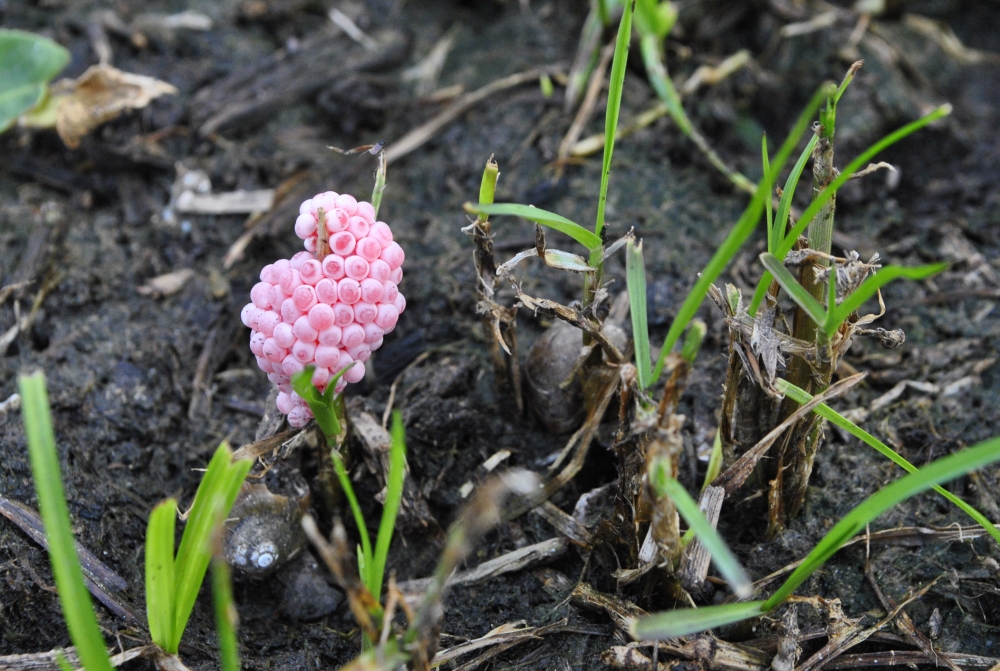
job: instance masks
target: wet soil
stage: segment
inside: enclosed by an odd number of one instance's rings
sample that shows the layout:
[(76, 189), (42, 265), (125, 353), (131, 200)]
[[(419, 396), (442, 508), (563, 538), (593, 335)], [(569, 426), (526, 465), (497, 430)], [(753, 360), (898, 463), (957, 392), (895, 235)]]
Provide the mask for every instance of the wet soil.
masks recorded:
[[(570, 63), (585, 13), (578, 2), (355, 2), (342, 6), (366, 30), (399, 29), (409, 41), (396, 60), (290, 98), (278, 108), (205, 138), (197, 133), (195, 94), (329, 29), (323, 2), (133, 3), (125, 0), (112, 8), (127, 25), (151, 12), (203, 11), (215, 21), (211, 31), (146, 29), (145, 48), (111, 31), (115, 66), (172, 82), (181, 92), (100, 128), (78, 151), (67, 151), (53, 133), (12, 131), (0, 139), (0, 286), (30, 280), (0, 307), (0, 330), (7, 331), (44, 290), (35, 320), (0, 355), (0, 401), (15, 393), (17, 372), (42, 368), (47, 376), (71, 514), (78, 539), (128, 582), (120, 601), (143, 620), (143, 540), (148, 511), (164, 496), (190, 501), (207, 458), (223, 438), (237, 446), (253, 441), (269, 388), (247, 348), (245, 329), (232, 327), (261, 266), (296, 252), (293, 196), (281, 201), (269, 227), (228, 270), (222, 259), (249, 225), (245, 216), (190, 216), (167, 212), (176, 163), (206, 171), (216, 191), (301, 185), (305, 196), (326, 189), (367, 195), (374, 165), (370, 158), (340, 157), (325, 149), (399, 138), (448, 104), (420, 99), (403, 75), (451, 30), (455, 41), (434, 89), (461, 84), (466, 92), (533, 66)], [(1000, 368), (994, 364), (1000, 339), (1000, 133), (1000, 65), (951, 48), (911, 15), (942, 21), (969, 49), (1000, 53), (1000, 16), (994, 2), (929, 1), (908, 3), (907, 14), (877, 19), (854, 53), (841, 54), (858, 18), (844, 9), (833, 26), (805, 36), (780, 39), (780, 26), (813, 15), (792, 2), (686, 4), (667, 54), (675, 77), (747, 47), (756, 63), (686, 99), (688, 112), (725, 158), (756, 179), (761, 131), (780, 138), (822, 79), (839, 79), (852, 59), (863, 56), (866, 64), (839, 107), (837, 163), (937, 103), (952, 102), (954, 115), (883, 154), (900, 172), (851, 183), (839, 197), (835, 246), (909, 265), (947, 259), (953, 266), (931, 282), (890, 286), (881, 327), (906, 329), (907, 343), (891, 353), (860, 341), (846, 360), (871, 377), (836, 406), (861, 409), (905, 379), (933, 382), (936, 393), (912, 389), (868, 415), (863, 423), (918, 465), (1000, 432)], [(497, 200), (534, 203), (586, 224), (594, 215), (601, 160), (591, 156), (553, 183), (550, 165), (572, 117), (563, 111), (560, 87), (550, 99), (532, 84), (504, 91), (460, 116), (424, 145), (390, 166), (382, 213), (406, 249), (406, 312), (378, 354), (357, 401), (381, 416), (394, 379), (423, 353), (395, 395), (406, 422), (412, 476), (442, 526), (454, 519), (463, 501), (460, 490), (487, 457), (506, 448), (509, 464), (543, 471), (566, 438), (547, 433), (495, 379), (475, 301), (475, 280), (462, 202), (476, 198), (483, 163), (494, 153), (502, 169)], [(645, 241), (653, 341), (658, 342), (699, 271), (747, 202), (719, 177), (665, 118), (617, 144), (607, 214), (612, 237), (633, 228)], [(943, 579), (907, 611), (923, 631), (934, 608), (943, 616), (939, 648), (989, 656), (1000, 653), (1000, 551), (981, 540), (911, 547), (871, 546), (871, 561), (883, 591), (897, 598), (943, 575)], [(444, 646), (520, 619), (537, 626), (567, 617), (576, 630), (517, 647), (488, 662), (496, 668), (603, 668), (598, 654), (623, 639), (605, 617), (570, 606), (546, 574), (526, 570), (453, 591), (446, 601)], [(727, 506), (719, 527), (755, 579), (798, 559), (851, 507), (900, 473), (857, 441), (833, 431), (818, 460), (804, 511), (785, 533), (765, 543), (763, 520), (747, 518), (753, 506)], [(296, 620), (297, 597), (280, 578), (237, 583), (242, 661), (247, 669), (334, 668), (359, 650), (359, 635), (345, 606), (319, 618)], [(45, 553), (5, 519), (0, 521), (0, 654), (40, 652), (68, 644)], [(705, 465), (694, 456), (710, 446), (725, 368), (726, 335), (720, 314), (705, 306), (709, 335), (680, 410), (687, 416), (683, 480), (696, 488)], [(2, 25), (46, 33), (71, 49), (70, 77), (97, 61), (87, 33), (102, 2), (0, 2)], [(857, 547), (842, 552), (798, 592), (840, 599), (852, 618), (880, 608), (863, 577), (865, 551)], [(0, 418), (0, 495), (36, 506), (21, 421), (12, 413)], [(441, 542), (435, 535), (406, 529), (394, 542), (389, 566), (400, 580), (428, 576)], [(580, 494), (615, 480), (609, 421), (579, 475), (552, 500), (570, 513)], [(962, 515), (935, 496), (923, 495), (882, 516), (872, 528), (966, 524)], [(472, 558), (473, 564), (558, 533), (530, 513), (500, 526)], [(210, 604), (203, 593), (180, 651), (193, 670), (217, 667)], [(581, 294), (578, 277), (525, 263), (518, 270), (527, 293), (569, 303)], [(948, 485), (995, 520), (999, 517), (1000, 467)], [(501, 260), (533, 244), (533, 230), (523, 222), (501, 220), (493, 224)], [(636, 61), (626, 78), (622, 118), (627, 121), (655, 102)], [(135, 291), (151, 278), (183, 268), (196, 274), (178, 293), (158, 300)], [(725, 276), (745, 290), (757, 281), (758, 234)], [(130, 648), (147, 634), (98, 609), (106, 634)], [(521, 310), (517, 329), (523, 354), (548, 322)], [(573, 548), (547, 566), (575, 581), (585, 564)], [(191, 407), (199, 358), (208, 346), (208, 396)], [(357, 486), (369, 519), (377, 519), (376, 483), (366, 475)], [(625, 589), (622, 594), (653, 610), (668, 604)], [(623, 260), (608, 265), (614, 288), (623, 289)], [(349, 55), (359, 48), (342, 36), (330, 36)], [(571, 242), (553, 233), (549, 245), (571, 250)], [(604, 128), (598, 112), (586, 132)]]

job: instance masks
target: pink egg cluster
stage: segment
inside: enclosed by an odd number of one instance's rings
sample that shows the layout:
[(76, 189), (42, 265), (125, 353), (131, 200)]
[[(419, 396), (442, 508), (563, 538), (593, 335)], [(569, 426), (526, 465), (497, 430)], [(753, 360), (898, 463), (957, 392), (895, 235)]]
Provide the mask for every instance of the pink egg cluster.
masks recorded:
[[(276, 404), (292, 426), (302, 427), (313, 417), (307, 403), (292, 390), (289, 379), (309, 365), (315, 366), (312, 382), (322, 392), (335, 374), (350, 367), (337, 382), (336, 393), (342, 392), (347, 383), (359, 382), (365, 376), (364, 362), (382, 345), (383, 335), (392, 331), (407, 302), (396, 287), (402, 278), (403, 251), (384, 222), (376, 222), (374, 206), (346, 194), (326, 192), (302, 203), (294, 232), (305, 241), (305, 251), (265, 266), (241, 315), (243, 323), (252, 329), (250, 345), (259, 366), (280, 390)], [(318, 240), (321, 220), (326, 226), (326, 245)]]

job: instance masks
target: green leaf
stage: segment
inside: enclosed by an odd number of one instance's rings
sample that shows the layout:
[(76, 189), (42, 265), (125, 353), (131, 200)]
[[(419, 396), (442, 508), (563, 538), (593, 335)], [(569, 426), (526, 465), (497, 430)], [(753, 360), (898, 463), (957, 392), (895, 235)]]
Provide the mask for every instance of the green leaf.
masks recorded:
[(622, 93), (631, 35), (633, 1), (625, 0), (622, 17), (619, 25), (609, 81), (605, 125), (605, 140), (602, 165), (601, 184), (594, 232), (599, 238), (603, 232), (610, 171), (620, 111)]
[[(709, 261), (701, 275), (687, 296), (670, 326), (653, 373), (652, 383), (659, 378), (667, 357), (704, 300), (710, 286), (716, 280), (756, 227), (764, 208), (764, 199), (770, 196), (765, 192), (767, 180), (762, 180), (749, 204), (732, 230)], [(833, 84), (829, 84), (822, 87), (817, 91), (778, 152), (772, 165), (772, 174), (778, 174), (810, 124), (812, 118), (818, 108), (825, 100)]]
[(767, 147), (767, 138), (765, 133), (762, 137), (761, 144), (763, 171), (762, 181), (765, 183), (767, 196), (765, 199), (767, 240), (769, 241), (769, 252), (770, 250), (770, 242), (774, 235), (774, 224), (772, 208), (772, 196), (773, 188), (771, 180), (771, 171)]
[(881, 514), (899, 503), (938, 484), (955, 478), (1000, 459), (1000, 438), (994, 438), (936, 461), (884, 487), (851, 511), (830, 530), (772, 596), (765, 602), (763, 609), (767, 611), (782, 603), (807, 579), (827, 561), (842, 546)]
[(664, 640), (693, 634), (717, 627), (745, 620), (762, 614), (764, 601), (744, 602), (710, 606), (694, 609), (681, 609), (664, 612), (633, 620), (630, 629), (632, 637), (639, 640)]
[(22, 415), (38, 502), (49, 547), (48, 552), (64, 618), (83, 667), (89, 671), (111, 671), (111, 665), (84, 580), (74, 543), (66, 499), (61, 477), (44, 374), (38, 372), (28, 375), (20, 375), (18, 381), (22, 404)]
[(844, 301), (829, 312), (828, 322), (823, 326), (828, 336), (832, 336), (846, 319), (869, 299), (877, 293), (879, 289), (894, 280), (901, 278), (916, 280), (921, 280), (947, 269), (948, 263), (936, 263), (917, 267), (887, 266), (866, 278), (858, 288), (843, 300)]
[(366, 587), (369, 583), (367, 576), (368, 568), (372, 563), (372, 548), (365, 520), (341, 455), (335, 450), (331, 450), (331, 456), (340, 485), (347, 499), (358, 529), (361, 542), (359, 550), (359, 573)]
[(646, 283), (642, 246), (642, 242), (635, 243), (634, 239), (629, 239), (627, 244), (626, 257), (627, 288), (629, 299), (637, 373), (640, 389), (646, 389), (651, 381), (651, 364), (647, 315), (647, 306)]
[(0, 133), (9, 128), (20, 115), (30, 110), (45, 99), (48, 82), (66, 66), (70, 59), (70, 54), (64, 47), (44, 37), (23, 31), (0, 29)]
[(707, 331), (707, 327), (704, 321), (696, 319), (692, 321), (682, 346), (681, 357), (689, 363), (694, 363), (702, 345)]
[(360, 362), (354, 362), (331, 377), (323, 393), (319, 392), (312, 382), (315, 367), (311, 365), (292, 376), (291, 383), (293, 390), (306, 401), (321, 430), (329, 441), (333, 442), (341, 432), (341, 425), (333, 405), (336, 385), (339, 380), (351, 367)]
[(528, 205), (504, 203), (491, 205), (467, 203), (463, 206), (466, 212), (480, 216), (499, 215), (509, 215), (521, 217), (561, 232), (571, 237), (589, 250), (599, 249), (602, 244), (601, 238), (580, 225), (557, 214)]
[(721, 472), (723, 460), (723, 456), (721, 436), (721, 426), (716, 432), (705, 475), (701, 491), (703, 492)]
[(652, 467), (652, 486), (658, 496), (669, 496), (676, 506), (678, 511), (708, 551), (714, 563), (733, 591), (739, 598), (747, 598), (752, 592), (752, 583), (746, 573), (719, 534), (711, 525), (699, 508), (697, 503), (675, 479), (669, 476), (668, 465), (664, 460), (657, 460)]
[(175, 621), (170, 644), (164, 651), (175, 655), (212, 556), (211, 539), (217, 520), (226, 516), (231, 509), (241, 486), (252, 464), (250, 460), (231, 461), (232, 453), (227, 443), (223, 442), (216, 451), (201, 481), (191, 508), (175, 561), (176, 591)]
[(388, 476), (386, 498), (377, 537), (372, 567), (369, 572), (370, 585), (369, 590), (376, 599), (380, 598), (387, 558), (401, 501), (406, 470), (406, 454), (405, 433), (400, 413), (397, 409), (393, 414), (393, 422), (391, 430), (390, 464)]
[(232, 591), (231, 576), (230, 568), (223, 557), (217, 555), (212, 561), (212, 572), (213, 600), (220, 658), (220, 671), (239, 671), (240, 667), (236, 629), (238, 622), (238, 615)]
[[(819, 404), (813, 411), (833, 424), (849, 432), (908, 472), (917, 472), (917, 468), (880, 440), (825, 404)], [(934, 490), (966, 513), (981, 526), (1000, 544), (1000, 530), (980, 512), (964, 501), (939, 485), (934, 485)], [(798, 403), (805, 404), (813, 398), (809, 393), (783, 379), (775, 379), (776, 386), (779, 391)]]
[(495, 190), (499, 175), (499, 170), (498, 165), (491, 156), (484, 167), (484, 171), (482, 176), (479, 197), (479, 204), (492, 204), (494, 201)]
[(147, 618), (151, 639), (160, 647), (165, 649), (173, 637), (173, 629), (175, 617), (175, 578), (174, 549), (177, 502), (173, 499), (169, 499), (156, 506), (150, 515), (147, 530), (145, 545), (145, 578)]
[(778, 258), (767, 252), (760, 254), (761, 262), (779, 284), (801, 309), (802, 308), (817, 325), (822, 326), (827, 318), (827, 312), (798, 281)]

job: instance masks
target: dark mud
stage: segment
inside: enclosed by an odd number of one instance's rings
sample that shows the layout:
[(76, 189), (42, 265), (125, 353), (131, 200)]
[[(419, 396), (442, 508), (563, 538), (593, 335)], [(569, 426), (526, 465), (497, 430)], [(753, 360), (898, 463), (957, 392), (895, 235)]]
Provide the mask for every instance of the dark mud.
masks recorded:
[[(126, 579), (122, 603), (143, 619), (142, 545), (148, 511), (164, 496), (190, 498), (211, 452), (223, 438), (236, 446), (251, 442), (269, 389), (234, 323), (262, 264), (295, 252), (293, 196), (280, 203), (270, 234), (251, 242), (244, 259), (224, 271), (226, 249), (247, 229), (243, 216), (165, 216), (176, 160), (209, 173), (216, 191), (276, 187), (301, 172), (306, 195), (327, 189), (367, 195), (374, 166), (368, 159), (338, 157), (324, 148), (398, 139), (442, 107), (418, 100), (399, 76), (452, 28), (457, 32), (437, 86), (460, 84), (468, 91), (528, 67), (570, 62), (584, 14), (576, 3), (395, 3), (374, 1), (349, 5), (365, 30), (402, 29), (411, 42), (397, 62), (305, 94), (262, 118), (203, 139), (191, 125), (194, 95), (227, 75), (325, 29), (325, 7), (315, 2), (116, 4), (126, 24), (143, 12), (205, 11), (216, 21), (213, 30), (152, 33), (144, 50), (112, 34), (115, 66), (172, 82), (182, 93), (99, 129), (78, 151), (67, 151), (53, 134), (10, 132), (0, 139), (0, 275), (3, 285), (33, 279), (0, 308), (3, 331), (29, 310), (40, 288), (49, 288), (32, 325), (0, 355), (0, 401), (15, 392), (17, 372), (42, 367), (48, 379), (71, 513), (78, 539)], [(847, 361), (873, 375), (836, 407), (861, 409), (905, 379), (934, 382), (935, 394), (909, 389), (863, 422), (917, 464), (1000, 433), (1000, 368), (993, 363), (1000, 340), (1000, 133), (1000, 65), (946, 49), (903, 15), (877, 20), (855, 54), (838, 55), (857, 20), (846, 13), (834, 26), (808, 36), (780, 40), (776, 30), (795, 18), (797, 4), (709, 2), (686, 7), (668, 64), (676, 75), (748, 47), (757, 64), (691, 96), (685, 106), (721, 154), (755, 179), (761, 130), (780, 138), (820, 80), (839, 79), (853, 57), (867, 60), (838, 111), (838, 164), (885, 132), (948, 100), (954, 116), (889, 150), (882, 158), (899, 167), (898, 184), (879, 174), (845, 188), (838, 202), (837, 245), (906, 265), (946, 259), (953, 267), (931, 283), (891, 285), (881, 326), (906, 329), (907, 343), (893, 353), (859, 342)], [(534, 418), (518, 416), (512, 396), (498, 391), (475, 304), (474, 274), (461, 203), (475, 197), (484, 160), (495, 153), (502, 169), (497, 200), (531, 202), (585, 223), (593, 218), (601, 161), (592, 157), (554, 185), (547, 169), (572, 118), (561, 111), (561, 88), (551, 100), (529, 85), (505, 91), (466, 113), (422, 147), (391, 166), (382, 213), (407, 249), (406, 313), (375, 358), (373, 381), (353, 393), (380, 416), (394, 378), (423, 352), (429, 356), (406, 376), (395, 397), (407, 424), (412, 475), (442, 526), (453, 520), (462, 502), (459, 490), (488, 456), (508, 448), (511, 464), (541, 470), (565, 439), (545, 433)], [(651, 319), (661, 339), (684, 293), (745, 205), (665, 118), (617, 144), (607, 213), (613, 237), (633, 227), (646, 242)], [(871, 560), (882, 590), (896, 598), (945, 574), (908, 612), (922, 630), (935, 607), (943, 615), (940, 649), (992, 656), (1000, 649), (999, 548), (980, 541), (911, 547), (871, 546)], [(567, 617), (579, 630), (516, 647), (491, 662), (497, 668), (602, 668), (597, 655), (621, 639), (604, 617), (568, 605), (548, 576), (528, 571), (453, 591), (446, 601), (445, 646), (520, 619), (537, 626)], [(857, 442), (833, 432), (818, 461), (804, 513), (774, 542), (762, 542), (763, 520), (747, 519), (748, 505), (727, 507), (720, 527), (755, 579), (798, 559), (851, 507), (899, 473)], [(347, 608), (307, 622), (287, 616), (299, 604), (281, 579), (237, 584), (245, 668), (332, 668), (349, 661), (360, 645)], [(68, 644), (45, 553), (12, 525), (0, 519), (0, 654), (39, 652)], [(695, 487), (705, 466), (691, 456), (710, 445), (724, 375), (726, 336), (720, 314), (705, 307), (709, 336), (681, 408), (687, 422), (684, 481)], [(71, 76), (97, 61), (86, 34), (96, 2), (0, 3), (3, 25), (48, 33), (72, 50)], [(1000, 52), (1000, 12), (985, 0), (977, 3), (912, 2), (907, 11), (945, 22), (970, 49)], [(799, 592), (841, 599), (853, 618), (880, 608), (863, 575), (865, 552), (859, 546), (843, 552)], [(0, 419), (0, 495), (35, 506), (22, 423), (12, 414)], [(395, 539), (389, 565), (400, 580), (428, 575), (441, 538), (417, 531)], [(583, 472), (553, 500), (570, 512), (580, 494), (615, 479), (608, 423)], [(940, 499), (926, 494), (882, 516), (873, 528), (967, 523)], [(531, 513), (500, 527), (473, 558), (473, 564), (557, 533)], [(192, 669), (216, 667), (210, 608), (202, 599), (180, 651)], [(526, 292), (569, 303), (581, 292), (577, 278), (524, 264), (519, 268)], [(948, 486), (997, 520), (1000, 469), (992, 468)], [(154, 276), (188, 267), (197, 274), (178, 294), (162, 299), (138, 296), (135, 289)], [(493, 225), (501, 258), (533, 244), (529, 226), (504, 219)], [(623, 119), (637, 115), (654, 100), (636, 61), (626, 80)], [(758, 235), (726, 277), (745, 289), (757, 280)], [(209, 346), (211, 400), (190, 411), (199, 356)], [(102, 627), (129, 648), (146, 636), (99, 608)], [(518, 328), (522, 354), (546, 324), (522, 311)], [(584, 565), (572, 549), (549, 566), (574, 581)], [(369, 518), (375, 520), (374, 481), (358, 485)], [(623, 289), (623, 261), (615, 258), (608, 272)], [(667, 605), (626, 590), (623, 594), (653, 609)], [(157, 141), (137, 148), (130, 140), (159, 133)], [(604, 127), (598, 113), (587, 132)], [(554, 234), (549, 244), (571, 249)]]

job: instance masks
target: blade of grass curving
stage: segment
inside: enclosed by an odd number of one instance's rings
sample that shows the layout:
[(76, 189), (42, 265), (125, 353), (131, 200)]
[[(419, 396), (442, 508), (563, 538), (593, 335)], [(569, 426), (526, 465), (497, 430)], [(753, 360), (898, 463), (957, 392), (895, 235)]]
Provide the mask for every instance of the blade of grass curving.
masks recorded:
[[(847, 431), (908, 472), (913, 473), (919, 469), (884, 443), (842, 415), (825, 404), (819, 404), (813, 411), (831, 423)], [(981, 526), (1000, 544), (1000, 533), (995, 524), (972, 506), (939, 485), (934, 485), (934, 490), (966, 513)], [(813, 397), (807, 392), (787, 381), (779, 378), (775, 380), (776, 386), (779, 391), (800, 404), (809, 402)]]
[(148, 627), (152, 641), (161, 648), (165, 648), (173, 637), (176, 580), (174, 558), (175, 528), (177, 513), (177, 502), (173, 499), (169, 499), (157, 505), (149, 516), (145, 546), (145, 583)]
[(483, 217), (494, 215), (509, 215), (521, 217), (566, 234), (581, 244), (589, 250), (599, 249), (602, 244), (601, 238), (582, 226), (557, 214), (529, 205), (507, 203), (495, 204), (483, 204), (465, 203), (464, 208), (467, 213)]
[[(604, 227), (608, 185), (613, 152), (620, 111), (622, 93), (631, 35), (633, 0), (625, 0), (616, 40), (616, 44), (610, 74), (605, 124), (605, 142), (603, 156), (601, 182), (594, 233), (600, 238)], [(591, 259), (592, 265), (595, 259)]]
[(742, 621), (762, 614), (763, 600), (709, 606), (695, 609), (691, 608), (663, 612), (632, 620), (630, 627), (630, 635), (637, 640), (664, 640), (693, 634), (717, 627)]
[(111, 671), (112, 667), (84, 579), (74, 544), (68, 508), (62, 482), (44, 374), (40, 372), (17, 377), (22, 401), (22, 415), (38, 502), (49, 546), (48, 552), (64, 618), (82, 666), (89, 671)]
[(721, 537), (704, 516), (697, 503), (687, 492), (680, 483), (669, 475), (668, 464), (663, 460), (657, 460), (652, 467), (652, 486), (658, 496), (669, 496), (676, 506), (678, 511), (708, 551), (717, 568), (737, 596), (746, 599), (752, 592), (752, 583), (746, 573)]
[(771, 179), (771, 171), (767, 147), (766, 133), (762, 136), (761, 145), (763, 172), (762, 181), (766, 186), (766, 192), (769, 196), (765, 199), (767, 240), (770, 242), (774, 234), (774, 225), (771, 194), (773, 190)]
[(212, 578), (214, 611), (220, 658), (220, 671), (239, 671), (240, 667), (236, 629), (238, 625), (238, 614), (232, 592), (231, 575), (230, 569), (224, 558), (217, 554), (212, 561)]
[(828, 336), (832, 336), (847, 318), (877, 293), (880, 288), (893, 281), (902, 278), (914, 280), (921, 280), (938, 273), (948, 267), (948, 263), (937, 263), (917, 267), (887, 266), (865, 279), (859, 287), (828, 313), (827, 320), (823, 326)]
[(871, 496), (850, 512), (831, 529), (780, 587), (764, 604), (763, 609), (767, 611), (782, 603), (787, 598), (849, 540), (882, 513), (903, 501), (936, 485), (962, 475), (1000, 459), (1000, 438), (995, 438), (935, 461), (919, 470), (889, 484)]
[(646, 389), (650, 382), (651, 374), (651, 364), (647, 317), (647, 309), (646, 282), (641, 240), (636, 244), (633, 238), (627, 242), (626, 263), (627, 287), (632, 325), (635, 356), (639, 385), (641, 389)]
[(359, 532), (361, 543), (359, 551), (359, 572), (363, 582), (368, 586), (369, 582), (367, 575), (368, 569), (372, 564), (373, 553), (369, 535), (361, 509), (342, 458), (336, 450), (332, 450), (331, 455), (339, 482), (344, 492)]
[(952, 107), (946, 103), (923, 117), (895, 131), (872, 145), (844, 168), (840, 175), (816, 196), (784, 239), (776, 254), (777, 258), (783, 258), (792, 248), (798, 238), (821, 209), (848, 179), (872, 159), (876, 155), (885, 149), (931, 123), (951, 113)]
[(396, 410), (393, 414), (393, 421), (391, 431), (390, 463), (386, 486), (387, 490), (383, 513), (378, 532), (372, 568), (369, 572), (371, 583), (369, 590), (376, 599), (380, 598), (387, 558), (401, 501), (406, 469), (406, 453), (405, 434), (400, 411)]
[(778, 258), (767, 252), (760, 254), (761, 263), (771, 274), (781, 287), (786, 291), (796, 304), (804, 310), (816, 324), (822, 326), (827, 318), (827, 312), (797, 280)]
[(703, 492), (721, 472), (723, 460), (722, 444), (721, 439), (721, 429), (717, 429), (709, 459), (701, 491)]
[(178, 551), (175, 564), (176, 582), (176, 601), (175, 622), (169, 647), (164, 650), (172, 655), (176, 653), (212, 556), (210, 539), (218, 517), (228, 515), (243, 482), (252, 464), (250, 460), (232, 461), (232, 452), (224, 440), (213, 456), (196, 493)]
[[(751, 201), (730, 233), (715, 252), (686, 298), (670, 326), (652, 376), (652, 384), (658, 380), (668, 355), (695, 314), (706, 296), (710, 285), (716, 280), (756, 227), (764, 208), (764, 199), (769, 196), (762, 180)], [(809, 126), (812, 118), (819, 106), (827, 97), (833, 85), (828, 83), (817, 91), (789, 134), (772, 163), (772, 174), (779, 173)]]
[(683, 359), (689, 363), (694, 363), (702, 345), (707, 332), (707, 327), (704, 321), (697, 319), (692, 321), (681, 350), (681, 355)]
[(315, 368), (310, 366), (292, 376), (291, 383), (294, 391), (306, 401), (318, 425), (328, 440), (333, 441), (341, 432), (341, 425), (332, 403), (337, 382), (354, 364), (350, 365), (335, 374), (327, 383), (326, 390), (322, 393), (311, 383)]

